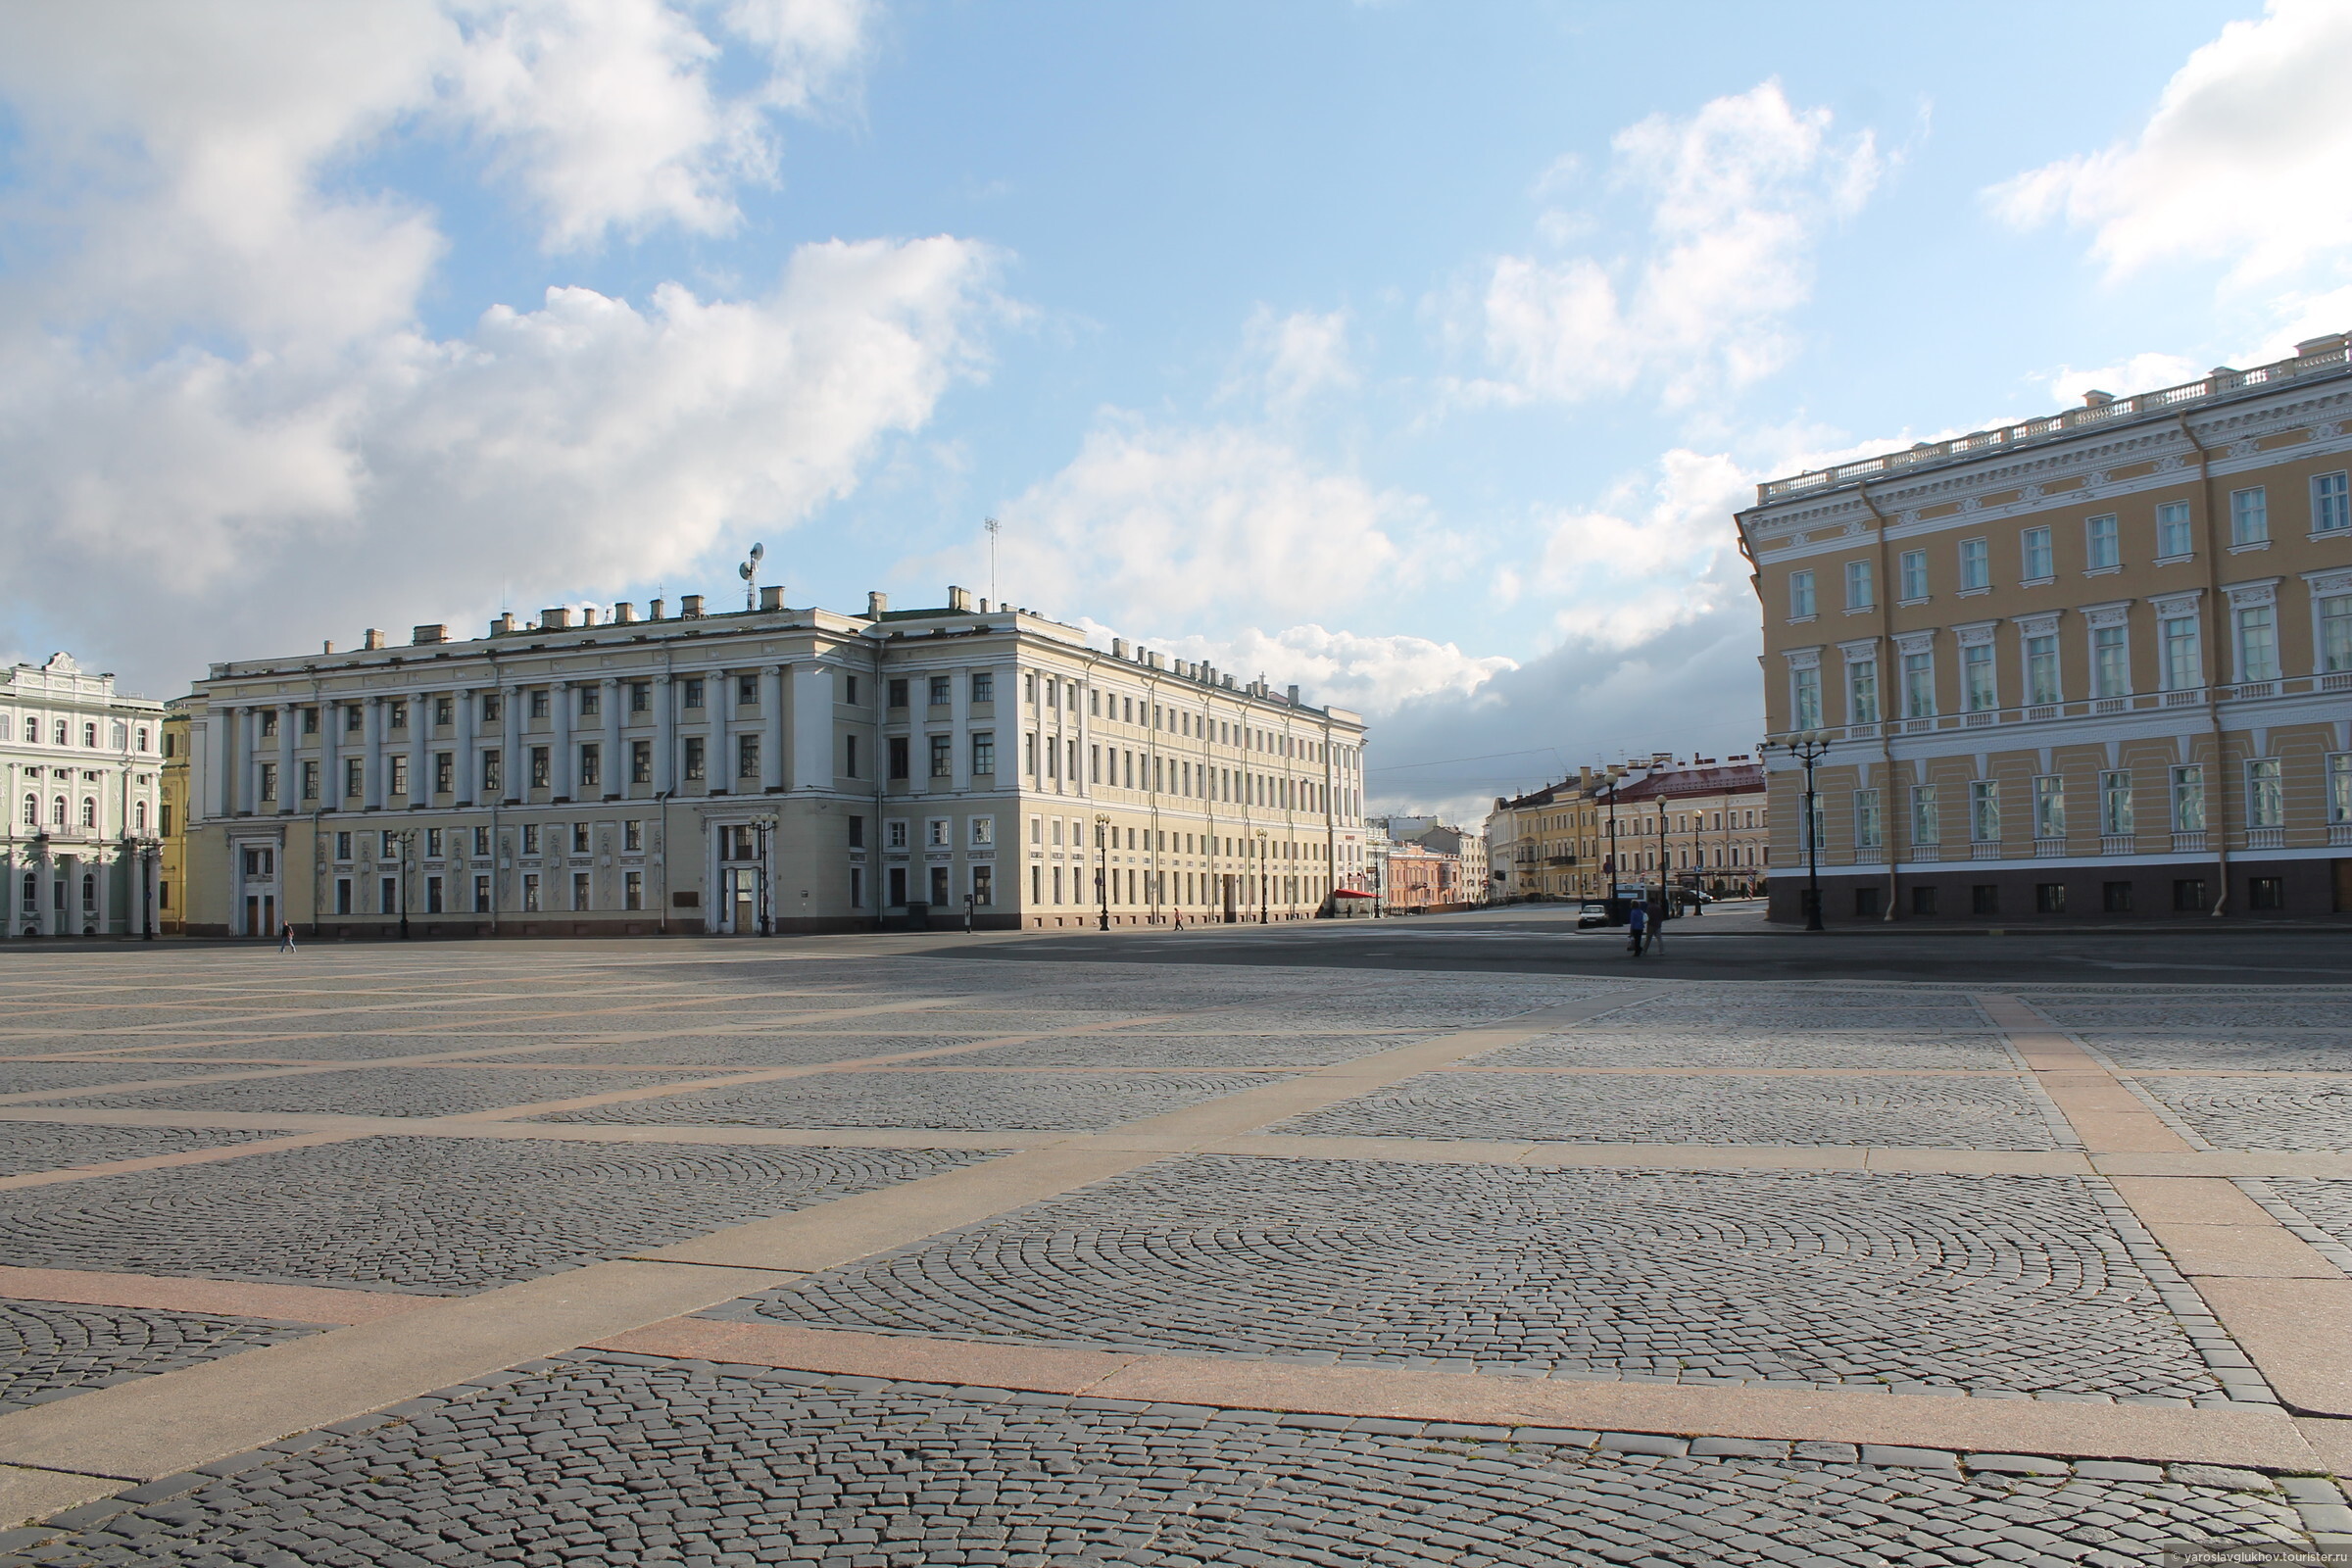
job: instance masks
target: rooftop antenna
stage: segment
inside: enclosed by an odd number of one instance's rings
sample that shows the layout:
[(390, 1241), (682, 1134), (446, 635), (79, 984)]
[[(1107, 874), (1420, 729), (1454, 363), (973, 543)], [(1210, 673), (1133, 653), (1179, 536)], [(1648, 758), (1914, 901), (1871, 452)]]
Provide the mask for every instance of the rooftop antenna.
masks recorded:
[(763, 546), (758, 542), (751, 547), (748, 557), (738, 567), (739, 575), (746, 584), (746, 612), (757, 610), (757, 593), (756, 576), (759, 565), (763, 556)]
[(984, 526), (989, 536), (990, 562), (990, 598), (992, 603), (999, 603), (997, 575), (997, 559), (998, 545), (1002, 525), (997, 518), (991, 516), (984, 519)]

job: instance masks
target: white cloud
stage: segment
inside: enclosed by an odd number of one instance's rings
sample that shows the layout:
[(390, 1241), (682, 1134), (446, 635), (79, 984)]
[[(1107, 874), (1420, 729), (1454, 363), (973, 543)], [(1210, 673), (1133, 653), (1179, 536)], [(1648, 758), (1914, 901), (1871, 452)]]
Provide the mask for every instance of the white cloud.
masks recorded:
[[(1412, 701), (1440, 698), (1455, 702), (1475, 701), (1482, 687), (1498, 674), (1519, 667), (1508, 657), (1468, 655), (1457, 645), (1410, 635), (1370, 635), (1309, 623), (1275, 631), (1248, 627), (1228, 637), (1133, 635), (1137, 644), (1181, 660), (1205, 662), (1245, 682), (1262, 677), (1278, 689), (1297, 683), (1303, 699), (1317, 706), (1338, 705), (1378, 718)], [(1101, 640), (1111, 630), (1089, 620), (1083, 624)]]
[(1541, 555), (1529, 594), (1555, 603), (1554, 623), (1560, 632), (1609, 645), (1633, 644), (1708, 613), (1748, 593), (1743, 572), (1726, 573), (1725, 565), (1737, 560), (1732, 513), (1752, 501), (1755, 475), (1742, 470), (1728, 457), (1675, 449), (1661, 456), (1655, 473), (1621, 483), (1596, 506), (1553, 514), (1543, 523)]
[(2054, 403), (2063, 407), (2077, 405), (2087, 391), (2099, 390), (2121, 398), (2182, 384), (2205, 375), (2208, 368), (2180, 356), (2158, 352), (2144, 352), (2111, 365), (2088, 369), (2062, 367), (2048, 373), (2043, 380)]
[(2272, 0), (2261, 20), (2229, 23), (2215, 40), (2194, 52), (2167, 85), (2154, 112), (2135, 137), (2020, 174), (1987, 192), (1996, 214), (2023, 227), (2059, 220), (2094, 230), (2093, 251), (2117, 276), (2170, 259), (2228, 260), (2238, 282), (2283, 277), (2315, 260), (2337, 259), (2352, 240), (2352, 210), (2334, 196), (2352, 176), (2352, 122), (2342, 113), (2343, 81), (2352, 68), (2352, 10), (2335, 0)]
[(1329, 614), (1388, 584), (1414, 553), (1428, 511), (1422, 499), (1316, 466), (1292, 447), (1255, 429), (1228, 426), (1159, 428), (1130, 416), (1106, 416), (1069, 466), (1002, 508), (1004, 587), (1008, 597), (1043, 609), (1084, 601), (1112, 620), (1230, 626)]
[[(1784, 318), (1810, 297), (1813, 250), (1827, 225), (1860, 208), (1883, 173), (1883, 164), (1870, 133), (1834, 141), (1829, 111), (1792, 109), (1776, 81), (1712, 101), (1687, 120), (1654, 115), (1614, 137), (1615, 179), (1649, 205), (1649, 248), (1638, 258), (1505, 256), (1494, 262), (1478, 306), (1479, 330), (1494, 376), (1473, 386), (1473, 393), (1497, 398), (1574, 400), (1661, 380), (1669, 402), (1686, 402), (1711, 385), (1742, 385), (1776, 369), (1790, 352)], [(1569, 239), (1584, 226), (1571, 216), (1552, 212), (1539, 225), (1556, 240)], [(1548, 192), (1564, 181), (1557, 165), (1542, 182)]]
[(1254, 393), (1274, 415), (1292, 415), (1319, 394), (1354, 389), (1361, 380), (1351, 358), (1348, 312), (1298, 312), (1278, 317), (1269, 309), (1261, 306), (1246, 323), (1242, 368), (1221, 392), (1223, 398)]

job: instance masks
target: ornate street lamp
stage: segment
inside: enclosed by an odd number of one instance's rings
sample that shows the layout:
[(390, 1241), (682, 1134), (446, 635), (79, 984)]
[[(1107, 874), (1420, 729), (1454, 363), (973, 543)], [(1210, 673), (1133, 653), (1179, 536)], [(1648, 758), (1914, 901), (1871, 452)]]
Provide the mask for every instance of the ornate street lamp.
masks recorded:
[(1805, 778), (1801, 828), (1807, 862), (1807, 885), (1804, 898), (1806, 920), (1804, 929), (1810, 932), (1824, 931), (1818, 876), (1819, 836), (1816, 830), (1816, 806), (1815, 769), (1818, 760), (1829, 752), (1834, 737), (1822, 729), (1792, 732), (1777, 742), (1767, 741), (1758, 750), (1779, 749), (1802, 762)]
[(1111, 818), (1099, 812), (1095, 819), (1099, 863), (1097, 871), (1098, 892), (1101, 903), (1100, 929), (1106, 932), (1110, 927), (1107, 870), (1108, 866), (1107, 844)]
[(1258, 849), (1258, 874), (1261, 896), (1261, 925), (1270, 923), (1269, 906), (1270, 896), (1270, 877), (1268, 873), (1268, 836), (1263, 830), (1256, 833)]

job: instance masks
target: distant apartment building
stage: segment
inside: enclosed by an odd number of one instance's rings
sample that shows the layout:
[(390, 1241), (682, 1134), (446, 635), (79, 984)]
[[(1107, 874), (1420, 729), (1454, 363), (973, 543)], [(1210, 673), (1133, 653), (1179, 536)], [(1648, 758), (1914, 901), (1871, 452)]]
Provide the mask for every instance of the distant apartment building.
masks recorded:
[(862, 616), (788, 607), (768, 588), (757, 610), (710, 613), (699, 597), (586, 615), (550, 609), (529, 625), (502, 615), (480, 639), (451, 641), (442, 625), (418, 626), (404, 647), (370, 631), (360, 648), (216, 664), (187, 701), (186, 930), (253, 936), (286, 919), (329, 937), (729, 934), (853, 930), (968, 913), (983, 928), (1312, 915), (1349, 857), (1361, 861), (1364, 726), (1355, 714), (1119, 642), (1092, 649), (1077, 628), (951, 589), (946, 607), (893, 612), (877, 593)]
[(40, 664), (20, 663), (0, 673), (0, 766), (6, 769), (8, 825), (0, 856), (5, 856), (7, 935), (19, 938), (74, 936), (142, 936), (153, 930), (159, 911), (159, 788), (164, 704), (117, 692), (114, 674), (85, 671), (62, 651)]
[(1496, 889), (1505, 897), (1601, 898), (1618, 885), (1663, 882), (1722, 894), (1748, 894), (1763, 884), (1769, 859), (1769, 828), (1762, 767), (1748, 757), (1685, 761), (1662, 752), (1645, 760), (1579, 769), (1577, 777), (1519, 797), (1496, 800), (1487, 833), (1496, 844)]
[(1803, 767), (1782, 747), (1770, 749), (1776, 919), (1795, 919), (1808, 849), (1817, 849), (1828, 920), (2278, 917), (2352, 909), (2352, 369), (2340, 335), (2304, 342), (2293, 359), (2125, 399), (2094, 393), (2066, 413), (1763, 484), (1737, 523), (1764, 611), (1766, 721), (1772, 742), (1817, 737), (1816, 808), (1805, 821)]
[(1380, 844), (1375, 856), (1381, 872), (1376, 888), (1386, 907), (1408, 909), (1462, 906), (1486, 903), (1490, 899), (1487, 849), (1483, 834), (1446, 823), (1436, 816), (1394, 815), (1370, 820)]

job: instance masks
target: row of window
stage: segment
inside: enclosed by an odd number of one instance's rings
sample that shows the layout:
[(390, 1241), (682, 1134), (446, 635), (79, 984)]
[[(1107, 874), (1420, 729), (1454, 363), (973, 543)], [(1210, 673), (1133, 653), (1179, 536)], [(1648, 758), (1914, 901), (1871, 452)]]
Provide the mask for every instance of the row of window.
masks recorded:
[[(2238, 604), (2230, 610), (2232, 678), (2241, 684), (2275, 681), (2282, 674), (2276, 604)], [(2159, 677), (2163, 691), (2191, 691), (2207, 685), (2201, 617), (2191, 603), (2158, 618)], [(2121, 616), (2088, 626), (2084, 646), (2087, 690), (2075, 693), (2097, 700), (2132, 694), (2129, 621)], [(2020, 625), (2018, 650), (2022, 664), (2021, 701), (2030, 708), (2068, 700), (2058, 633)], [(1996, 648), (1987, 626), (1983, 636), (1960, 646), (1959, 698), (1965, 712), (1990, 711), (2002, 707)], [(2352, 592), (2317, 599), (2317, 674), (2352, 672)], [(1916, 647), (1900, 653), (1900, 717), (1934, 717), (1939, 710), (1935, 651)], [(1845, 656), (1846, 724), (1870, 724), (1883, 720), (1878, 655), (1875, 647)], [(1824, 722), (1821, 673), (1817, 666), (1790, 670), (1792, 728), (1818, 728)]]
[[(688, 676), (677, 679), (682, 709), (700, 710), (709, 706), (710, 688), (715, 682), (723, 692), (732, 679), (737, 707), (755, 707), (760, 702), (757, 673), (732, 676)], [(452, 727), (457, 721), (457, 694), (418, 699), (393, 698), (384, 700), (386, 729), (407, 731), (414, 708), (427, 704), (426, 722), (435, 727)], [(653, 711), (655, 684), (651, 681), (620, 682), (630, 714), (649, 714)], [(602, 716), (602, 691), (596, 684), (573, 686), (574, 711), (580, 717)], [(497, 724), (505, 717), (505, 693), (485, 693), (472, 698), (482, 724)], [(540, 687), (523, 691), (526, 716), (533, 719), (552, 717), (553, 688)], [(366, 703), (341, 704), (343, 731), (354, 735), (365, 730)], [(269, 739), (278, 736), (278, 710), (262, 706), (251, 710), (257, 715), (259, 737)], [(318, 734), (321, 710), (313, 705), (299, 708), (301, 734)]]
[[(1168, 705), (1154, 704), (1147, 697), (1105, 691), (1097, 687), (1087, 689), (1088, 715), (1164, 731), (1181, 736), (1305, 761), (1335, 760), (1345, 765), (1352, 761), (1357, 750), (1277, 731), (1260, 729)], [(1032, 671), (1025, 674), (1025, 700), (1032, 709), (1078, 712), (1080, 682)], [(932, 688), (939, 691), (940, 681), (935, 677)]]
[[(421, 888), (411, 888), (405, 878), (387, 875), (376, 879), (374, 907), (362, 910), (358, 879), (346, 876), (334, 879), (333, 912), (343, 916), (363, 912), (382, 915), (470, 913), (487, 915), (494, 912), (494, 883), (490, 874), (449, 875), (434, 873), (421, 877)], [(514, 913), (591, 910), (597, 908), (591, 872), (552, 873), (525, 871), (518, 878), (519, 899)], [(625, 912), (645, 909), (644, 871), (627, 869), (620, 876), (618, 907)]]
[[(2310, 483), (2311, 532), (2328, 535), (2352, 528), (2352, 496), (2345, 471), (2315, 476)], [(2236, 550), (2266, 546), (2271, 538), (2268, 487), (2253, 486), (2231, 492), (2230, 499), (2230, 548)], [(2191, 558), (2195, 548), (2188, 501), (2161, 503), (2155, 511), (2154, 559), (2161, 564)], [(2117, 514), (2087, 517), (2083, 524), (2083, 572), (2102, 575), (2124, 565), (2123, 535)], [(2021, 529), (2018, 551), (2019, 583), (2030, 586), (2054, 581), (2057, 572), (2053, 531), (2047, 524)], [(1990, 539), (1980, 537), (1957, 541), (1955, 582), (1960, 593), (1987, 591), (1994, 581)], [(1929, 552), (1923, 548), (1902, 552), (1897, 559), (1900, 604), (1926, 603), (1932, 596)], [(1844, 564), (1844, 609), (1857, 612), (1877, 608), (1876, 562), (1862, 558)], [(1815, 573), (1805, 568), (1789, 577), (1789, 618), (1808, 619), (1818, 614)]]
[[(151, 727), (145, 724), (131, 725), (127, 721), (114, 720), (109, 726), (112, 748), (117, 751), (131, 750), (141, 753), (151, 752)], [(37, 745), (42, 743), (43, 719), (34, 715), (23, 715), (21, 737), (23, 744)], [(50, 721), (50, 743), (61, 748), (73, 745), (73, 726), (68, 719), (57, 718)], [(86, 750), (100, 747), (100, 723), (84, 720), (79, 726), (80, 744)], [(0, 714), (0, 743), (11, 740), (15, 722), (11, 715)]]
[[(1223, 836), (1095, 823), (1090, 847), (1086, 821), (1068, 818), (1066, 845), (1070, 848), (1209, 856), (1244, 858), (1323, 859), (1328, 847), (1318, 841), (1259, 840), (1247, 835)], [(1049, 844), (1057, 849), (1065, 847), (1064, 818), (1034, 816), (1029, 818), (1029, 843), (1039, 849)]]
[(1039, 906), (1072, 905), (1178, 906), (1214, 908), (1227, 902), (1239, 909), (1265, 904), (1288, 906), (1320, 902), (1330, 889), (1329, 879), (1318, 876), (1206, 872), (1180, 870), (1160, 871), (1132, 867), (1097, 867), (1030, 865), (1030, 904)]
[[(47, 802), (47, 827), (61, 829), (77, 824), (81, 829), (94, 831), (100, 827), (100, 803), (95, 796), (82, 796), (79, 802), (77, 815), (74, 813), (68, 795), (54, 795)], [(21, 798), (22, 822), (24, 827), (39, 830), (43, 825), (42, 799), (37, 793), (27, 792)], [(148, 830), (149, 807), (145, 800), (131, 802), (130, 830), (143, 836)], [(162, 831), (169, 834), (168, 820)]]
[[(2252, 759), (2244, 762), (2244, 825), (2250, 829), (2282, 828), (2286, 814), (2286, 781), (2280, 759)], [(2204, 833), (2207, 825), (2207, 771), (2204, 764), (2183, 764), (2168, 769), (2165, 804), (2173, 833)], [(2098, 830), (2102, 836), (2125, 836), (2138, 832), (2134, 777), (2131, 769), (2107, 769), (2098, 773), (2096, 800)], [(2041, 775), (2032, 779), (2029, 806), (2033, 838), (2063, 841), (2068, 835), (2067, 792), (2063, 775)], [(1972, 843), (2000, 843), (2003, 819), (2000, 780), (1976, 780), (1967, 784), (1967, 828)], [(2352, 823), (2352, 752), (2328, 756), (2323, 776), (2324, 805), (2329, 824)], [(1914, 785), (1909, 792), (1911, 844), (1941, 843), (1941, 785)], [(1885, 847), (1882, 791), (1870, 787), (1852, 791), (1853, 842), (1858, 849)], [(1827, 845), (1826, 805), (1817, 795), (1812, 827), (1817, 842)]]
[[(2171, 907), (2175, 912), (2202, 914), (2210, 912), (2212, 902), (2203, 878), (2180, 878), (2170, 882)], [(2283, 879), (2275, 876), (2248, 878), (2247, 905), (2252, 909), (2281, 909), (2285, 906)], [(2100, 886), (2102, 913), (2133, 913), (2135, 906), (2135, 883), (2126, 880), (2106, 880)], [(2068, 912), (2068, 885), (2060, 882), (2034, 884), (2034, 913), (2057, 914)], [(2002, 911), (1998, 884), (1978, 884), (1970, 886), (1970, 914), (1978, 916), (1999, 915)], [(1908, 888), (1910, 912), (1915, 916), (1934, 916), (1940, 913), (1937, 886), (1926, 884)], [(1860, 918), (1878, 918), (1884, 913), (1883, 888), (1872, 886), (1853, 889), (1854, 914)]]

